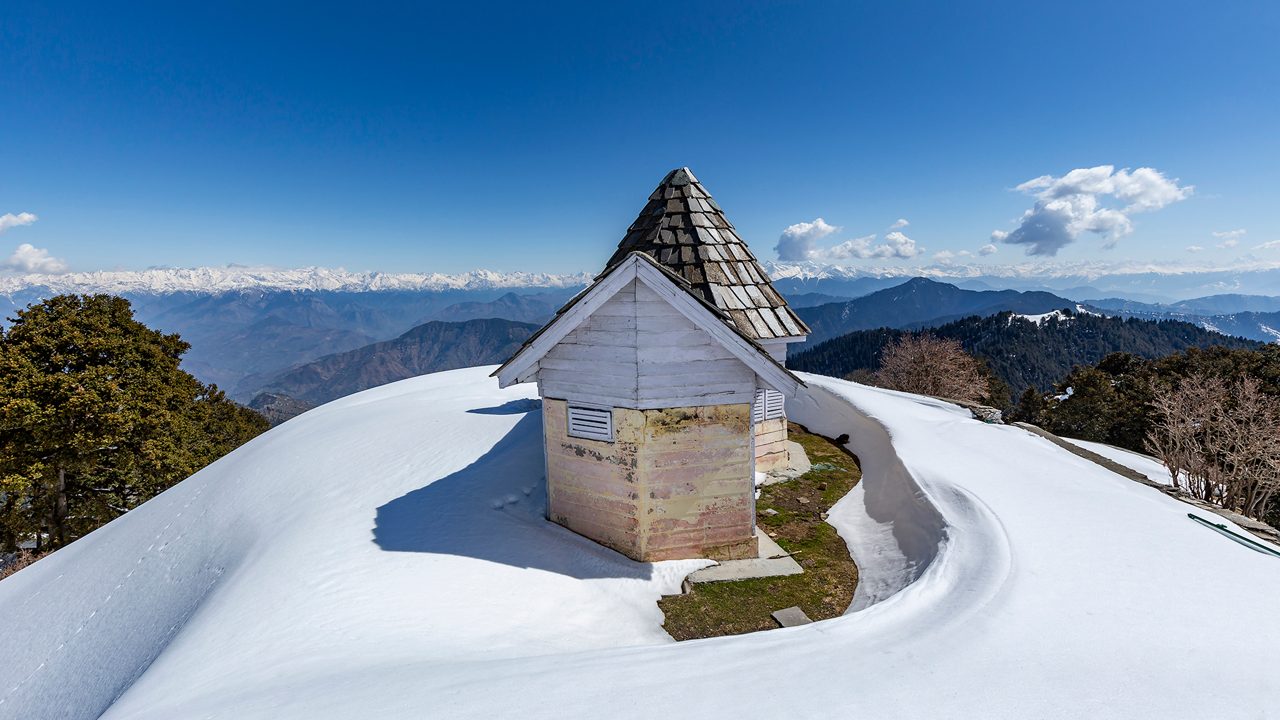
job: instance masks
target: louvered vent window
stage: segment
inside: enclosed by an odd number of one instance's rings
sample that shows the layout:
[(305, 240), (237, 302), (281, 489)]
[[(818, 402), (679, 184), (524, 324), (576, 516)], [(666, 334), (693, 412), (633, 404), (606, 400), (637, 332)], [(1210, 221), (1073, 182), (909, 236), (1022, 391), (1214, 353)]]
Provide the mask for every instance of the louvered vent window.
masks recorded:
[(784, 417), (784, 395), (780, 392), (772, 390), (758, 389), (756, 393), (752, 411), (752, 423), (756, 424), (766, 420)]
[(568, 436), (609, 442), (613, 442), (612, 409), (599, 408), (574, 405), (568, 405)]

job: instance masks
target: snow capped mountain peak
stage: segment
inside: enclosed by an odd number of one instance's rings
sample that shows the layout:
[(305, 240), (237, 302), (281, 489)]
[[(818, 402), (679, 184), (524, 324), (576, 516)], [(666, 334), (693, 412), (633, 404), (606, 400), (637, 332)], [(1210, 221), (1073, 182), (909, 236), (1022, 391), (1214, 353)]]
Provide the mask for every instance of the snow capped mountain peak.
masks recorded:
[(573, 287), (588, 283), (593, 275), (587, 273), (565, 274), (530, 273), (520, 271), (504, 273), (481, 269), (459, 274), (363, 272), (317, 267), (286, 269), (230, 265), (225, 267), (176, 268), (153, 268), (137, 271), (94, 271), (57, 274), (28, 274), (0, 277), (0, 293), (13, 293), (30, 289), (47, 289), (53, 292), (89, 292), (159, 294), (188, 292), (217, 293), (252, 290), (311, 291), (428, 291), (539, 287)]

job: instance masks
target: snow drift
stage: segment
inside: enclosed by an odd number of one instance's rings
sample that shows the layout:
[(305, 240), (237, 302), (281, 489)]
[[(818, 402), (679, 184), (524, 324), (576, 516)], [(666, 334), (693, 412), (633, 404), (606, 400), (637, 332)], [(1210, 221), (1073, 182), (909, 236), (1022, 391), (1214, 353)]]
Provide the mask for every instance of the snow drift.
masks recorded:
[(1188, 506), (1125, 480), (1017, 428), (981, 424), (948, 404), (815, 376), (790, 409), (795, 419), (828, 436), (847, 434), (864, 467), (864, 483), (832, 509), (832, 517), (864, 574), (850, 614), (804, 627), (677, 644), (664, 634), (655, 601), (703, 561), (638, 564), (543, 520), (541, 424), (532, 386), (499, 391), (483, 367), (414, 378), (336, 401), (267, 433), (137, 510), (1, 583), (0, 718), (204, 718), (588, 717), (723, 716), (1011, 717), (1265, 716), (1280, 688), (1268, 671), (1280, 644), (1280, 561), (1244, 549), (1186, 519)]

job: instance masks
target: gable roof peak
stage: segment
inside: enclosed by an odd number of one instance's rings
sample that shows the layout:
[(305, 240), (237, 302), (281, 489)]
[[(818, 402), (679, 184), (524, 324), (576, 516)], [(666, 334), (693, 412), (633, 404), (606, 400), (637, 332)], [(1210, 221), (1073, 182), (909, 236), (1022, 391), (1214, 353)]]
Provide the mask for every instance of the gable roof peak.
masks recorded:
[(537, 362), (569, 333), (633, 280), (642, 282), (655, 291), (673, 308), (716, 339), (774, 389), (790, 394), (805, 383), (775, 359), (751, 336), (745, 333), (727, 316), (715, 306), (694, 293), (685, 281), (644, 252), (629, 252), (622, 260), (610, 266), (590, 285), (557, 311), (555, 317), (526, 340), (513, 356), (490, 375), (499, 378), (500, 387), (531, 380), (537, 371)]

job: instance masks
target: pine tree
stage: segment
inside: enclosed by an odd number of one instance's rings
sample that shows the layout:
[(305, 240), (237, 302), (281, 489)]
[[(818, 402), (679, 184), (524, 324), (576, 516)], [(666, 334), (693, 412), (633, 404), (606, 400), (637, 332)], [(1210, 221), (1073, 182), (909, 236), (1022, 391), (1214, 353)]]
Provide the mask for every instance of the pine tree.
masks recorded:
[(35, 536), (37, 543), (59, 547), (137, 506), (267, 428), (264, 418), (231, 402), (215, 387), (206, 386), (179, 368), (181, 356), (190, 346), (175, 334), (162, 334), (135, 320), (128, 300), (107, 295), (62, 295), (19, 311), (10, 329), (0, 337), (0, 489), (4, 495), (0, 507), (4, 545), (11, 547), (19, 538)]

